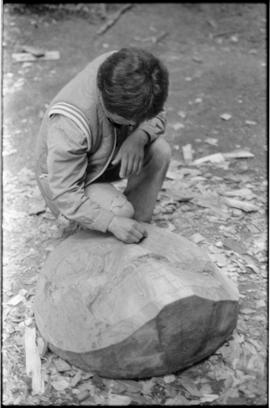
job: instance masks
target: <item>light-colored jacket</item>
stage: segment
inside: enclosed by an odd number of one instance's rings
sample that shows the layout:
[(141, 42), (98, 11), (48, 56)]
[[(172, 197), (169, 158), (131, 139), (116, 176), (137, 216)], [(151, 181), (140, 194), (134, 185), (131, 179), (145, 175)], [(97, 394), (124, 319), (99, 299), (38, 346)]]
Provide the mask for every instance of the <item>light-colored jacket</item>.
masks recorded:
[[(105, 232), (113, 216), (112, 212), (101, 208), (94, 200), (94, 197), (88, 197), (85, 193), (85, 187), (96, 180), (105, 171), (113, 156), (116, 142), (116, 136), (115, 129), (106, 117), (100, 102), (100, 95), (96, 81), (99, 65), (113, 52), (109, 52), (98, 57), (90, 63), (63, 88), (51, 102), (44, 116), (37, 139), (36, 152), (36, 172), (38, 183), (45, 198), (50, 207), (55, 209), (55, 215), (62, 215), (71, 221), (75, 221), (87, 228)], [(147, 132), (152, 141), (165, 132), (166, 121), (164, 110), (152, 120), (143, 122), (139, 127)], [(125, 126), (127, 135), (133, 132), (134, 127)]]

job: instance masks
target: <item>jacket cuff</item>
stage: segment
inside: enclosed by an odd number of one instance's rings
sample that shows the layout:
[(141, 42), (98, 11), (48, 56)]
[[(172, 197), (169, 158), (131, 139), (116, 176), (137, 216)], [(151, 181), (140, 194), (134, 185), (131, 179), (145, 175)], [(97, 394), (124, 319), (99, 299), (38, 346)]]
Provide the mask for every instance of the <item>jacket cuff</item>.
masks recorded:
[(149, 124), (145, 124), (141, 126), (140, 125), (139, 129), (144, 131), (147, 135), (149, 140), (148, 139), (148, 143), (152, 142), (154, 139), (153, 135), (155, 135), (156, 131), (156, 127)]
[(98, 230), (102, 232), (106, 232), (109, 225), (115, 215), (113, 212), (106, 210), (102, 210), (104, 209), (100, 210), (99, 214), (95, 219), (94, 223), (91, 225), (91, 229), (94, 229)]

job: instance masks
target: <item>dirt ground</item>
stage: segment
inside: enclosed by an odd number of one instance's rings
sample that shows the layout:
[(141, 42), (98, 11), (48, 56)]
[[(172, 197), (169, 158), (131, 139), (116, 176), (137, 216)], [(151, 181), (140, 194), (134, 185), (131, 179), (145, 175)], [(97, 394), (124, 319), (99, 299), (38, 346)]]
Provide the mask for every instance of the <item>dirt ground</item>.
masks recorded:
[[(197, 4), (169, 3), (135, 4), (109, 29), (102, 35), (97, 35), (97, 31), (107, 20), (101, 18), (101, 9), (98, 4), (79, 5), (71, 9), (5, 5), (3, 15), (4, 28), (3, 39), (3, 278), (3, 403), (7, 405), (91, 405), (117, 402), (121, 405), (133, 404), (200, 405), (262, 405), (267, 403), (267, 231), (267, 186), (266, 93), (266, 7), (263, 3)], [(47, 256), (63, 237), (54, 220), (44, 208), (33, 174), (35, 140), (46, 106), (60, 89), (93, 58), (107, 51), (131, 45), (143, 47), (160, 57), (168, 67), (170, 74), (170, 92), (167, 105), (168, 121), (166, 137), (172, 147), (173, 161), (154, 213), (153, 222), (193, 240), (208, 251), (211, 258), (237, 285), (240, 293), (240, 309), (237, 327), (228, 342), (205, 361), (174, 375), (140, 381), (110, 381), (72, 367), (60, 369), (56, 356), (47, 351), (41, 358), (45, 387), (44, 394), (35, 394), (25, 369), (24, 328), (33, 326), (32, 304), (37, 276)], [(11, 54), (20, 52), (24, 44), (61, 52), (59, 60), (27, 62), (15, 62)], [(192, 148), (193, 160), (215, 153), (227, 153), (241, 150), (252, 153), (253, 157), (228, 159), (196, 166), (188, 161), (182, 148), (189, 144)], [(226, 196), (248, 203), (248, 209), (229, 206), (219, 201)], [(107, 6), (108, 15), (119, 9), (120, 3)], [(108, 399), (112, 391), (115, 398)]]

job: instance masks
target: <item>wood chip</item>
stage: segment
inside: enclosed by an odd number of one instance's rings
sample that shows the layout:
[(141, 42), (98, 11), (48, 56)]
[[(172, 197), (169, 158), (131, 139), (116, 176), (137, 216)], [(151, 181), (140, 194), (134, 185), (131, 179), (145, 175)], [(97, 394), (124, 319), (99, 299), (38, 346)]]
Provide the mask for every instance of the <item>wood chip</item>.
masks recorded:
[(46, 353), (48, 349), (48, 344), (43, 338), (39, 337), (37, 339), (37, 344), (38, 350), (40, 357), (43, 357)]
[(70, 385), (71, 387), (75, 387), (81, 380), (82, 378), (82, 372), (80, 371), (78, 371), (72, 379), (71, 378)]
[(25, 326), (29, 326), (33, 323), (33, 319), (30, 317), (28, 318), (26, 318), (24, 322)]
[(239, 242), (236, 240), (232, 238), (226, 238), (226, 236), (223, 240), (223, 244), (225, 248), (229, 249), (240, 254), (242, 254), (246, 252), (246, 248)]
[(222, 113), (224, 114), (220, 115), (220, 118), (227, 121), (231, 119), (232, 117), (232, 115), (228, 113)]
[(174, 406), (181, 406), (192, 405), (190, 400), (187, 400), (183, 395), (179, 394), (173, 398), (168, 398), (165, 403), (165, 405)]
[(182, 111), (178, 111), (177, 113), (181, 118), (185, 119), (187, 115), (186, 112)]
[(166, 192), (171, 196), (172, 200), (173, 203), (174, 201), (181, 202), (186, 202), (190, 201), (195, 197), (195, 193), (192, 192), (191, 189), (186, 187), (186, 183), (184, 183), (178, 182), (180, 183), (174, 182), (176, 183), (172, 183), (172, 185), (166, 188)]
[(77, 398), (80, 402), (85, 400), (85, 399), (89, 397), (89, 395), (90, 395), (88, 390), (82, 390), (78, 395), (77, 393)]
[(206, 241), (206, 238), (201, 235), (202, 234), (196, 233), (194, 234), (189, 238), (193, 241), (193, 242), (197, 244), (201, 242)]
[(211, 253), (209, 253), (209, 256), (213, 262), (217, 264), (219, 267), (223, 267), (227, 265), (228, 263), (228, 261), (225, 255), (216, 253), (215, 254)]
[(15, 306), (19, 304), (21, 302), (25, 300), (24, 296), (23, 296), (19, 294), (17, 295), (16, 295), (10, 299), (7, 303), (7, 304), (11, 306)]
[(155, 382), (154, 378), (149, 379), (151, 380), (146, 380), (142, 382), (142, 391), (143, 395), (151, 395), (153, 387), (154, 387), (155, 383)]
[(205, 141), (205, 143), (207, 143), (211, 145), (216, 146), (218, 145), (218, 139), (209, 137), (210, 138), (206, 138)]
[(184, 167), (182, 167), (179, 171), (183, 178), (184, 177), (188, 176), (195, 177), (199, 175), (201, 175), (201, 170), (192, 168)]
[(186, 378), (182, 379), (180, 375), (179, 381), (180, 379), (180, 384), (188, 391), (190, 395), (198, 397), (200, 397), (202, 396), (201, 393), (193, 383), (192, 385), (192, 382), (185, 379)]
[(171, 232), (176, 230), (176, 228), (172, 223), (168, 221), (166, 227), (167, 230)]
[(239, 209), (246, 212), (253, 212), (258, 211), (259, 208), (253, 204), (238, 200), (230, 198), (225, 197), (224, 200), (225, 204), (230, 207), (234, 208)]
[[(261, 273), (260, 272), (260, 270), (255, 263), (255, 262), (248, 260), (247, 259), (246, 266), (247, 268), (252, 269), (250, 270), (257, 274)], [(246, 259), (246, 255), (244, 255), (243, 258)]]
[(180, 173), (176, 171), (174, 171), (168, 170), (166, 174), (166, 178), (172, 180), (180, 179), (179, 178)]
[(11, 298), (7, 303), (8, 305), (12, 306), (16, 306), (20, 303), (25, 300), (25, 296), (27, 292), (25, 289), (21, 289), (18, 294)]
[(200, 398), (200, 401), (204, 403), (205, 402), (211, 402), (219, 398), (219, 395), (215, 394), (205, 394), (204, 396)]
[(220, 192), (220, 194), (231, 197), (240, 197), (244, 199), (249, 200), (253, 199), (255, 196), (255, 194), (248, 188), (243, 188), (241, 189), (237, 189), (228, 191)]
[(207, 162), (216, 163), (220, 163), (225, 161), (224, 155), (221, 153), (216, 153), (214, 154), (208, 155), (201, 158), (197, 159), (192, 162), (193, 165), (199, 165)]
[(113, 384), (113, 392), (116, 394), (123, 394), (121, 393), (130, 394), (140, 394), (140, 393), (142, 389), (142, 384), (140, 381), (130, 380), (122, 380), (116, 381), (114, 379)]
[(252, 314), (256, 312), (257, 311), (249, 308), (245, 308), (241, 310), (240, 308), (240, 313), (247, 314)]
[(174, 375), (167, 375), (163, 377), (164, 382), (167, 384), (168, 384), (172, 383), (176, 381), (176, 376)]
[(55, 379), (51, 381), (51, 384), (56, 391), (63, 391), (71, 386), (70, 385), (69, 381), (65, 378), (60, 378), (62, 377)]
[(44, 393), (45, 388), (43, 379), (41, 373), (41, 362), (38, 350), (36, 344), (36, 332), (35, 328), (25, 327), (25, 334), (24, 338), (25, 352), (26, 370), (26, 374), (32, 378), (32, 390), (33, 394), (40, 394)]
[(54, 360), (54, 364), (58, 372), (64, 372), (70, 370), (71, 368), (70, 364), (69, 364), (65, 361), (60, 358), (58, 358)]
[(192, 58), (192, 60), (198, 63), (202, 63), (203, 61), (202, 57), (198, 55), (194, 55)]
[(256, 301), (256, 307), (258, 308), (265, 307), (266, 303), (265, 305), (265, 300), (261, 299), (261, 300)]
[(35, 202), (31, 204), (29, 209), (28, 212), (29, 215), (39, 215), (45, 213), (47, 207), (45, 202), (43, 201), (45, 200), (36, 200)]
[(129, 405), (131, 402), (132, 401), (130, 397), (129, 396), (114, 394), (109, 394), (107, 399), (106, 401), (108, 405), (114, 405), (112, 406), (123, 405)]
[(229, 212), (222, 198), (216, 193), (210, 192), (205, 192), (207, 193), (200, 194), (193, 198), (192, 201), (193, 203), (202, 207), (211, 209), (213, 211), (220, 217), (224, 217), (226, 218), (228, 216)]
[(177, 130), (185, 128), (185, 125), (179, 122), (176, 123), (172, 125), (173, 129), (177, 131)]
[(193, 157), (193, 153), (192, 146), (191, 144), (186, 144), (188, 145), (182, 146), (183, 156), (186, 163), (188, 163), (192, 161)]

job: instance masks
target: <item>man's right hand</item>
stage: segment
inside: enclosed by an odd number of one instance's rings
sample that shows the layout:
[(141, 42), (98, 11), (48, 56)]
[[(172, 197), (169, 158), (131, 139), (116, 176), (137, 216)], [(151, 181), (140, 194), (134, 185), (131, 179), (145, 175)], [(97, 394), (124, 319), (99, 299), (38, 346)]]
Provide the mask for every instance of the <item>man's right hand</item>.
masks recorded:
[(107, 229), (109, 231), (117, 238), (122, 241), (126, 243), (136, 243), (140, 242), (143, 238), (147, 236), (147, 231), (145, 227), (140, 223), (132, 219), (126, 217), (114, 216)]

